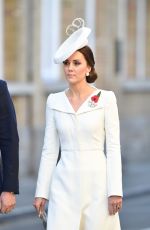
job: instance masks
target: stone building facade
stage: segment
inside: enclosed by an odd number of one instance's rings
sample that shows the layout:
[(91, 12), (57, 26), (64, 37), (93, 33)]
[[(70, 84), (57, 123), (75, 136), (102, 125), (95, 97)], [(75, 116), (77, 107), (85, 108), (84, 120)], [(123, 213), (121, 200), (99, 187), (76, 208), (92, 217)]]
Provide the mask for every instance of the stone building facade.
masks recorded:
[(21, 175), (34, 173), (37, 169), (43, 138), (43, 133), (45, 121), (45, 104), (47, 95), (51, 92), (62, 90), (66, 87), (61, 67), (54, 64), (52, 60), (53, 54), (61, 42), (65, 37), (65, 28), (75, 17), (81, 17), (85, 19), (87, 26), (92, 27), (92, 34), (90, 38), (90, 45), (94, 52), (96, 60), (96, 67), (99, 77), (96, 83), (97, 87), (109, 90), (113, 90), (117, 96), (120, 116), (121, 130), (122, 157), (124, 165), (145, 164), (150, 163), (150, 143), (149, 139), (150, 133), (150, 109), (149, 105), (150, 99), (150, 0), (56, 0), (0, 0), (0, 77), (6, 80), (14, 101), (17, 114), (18, 125), (20, 134), (20, 149), (21, 163), (25, 163), (26, 167), (21, 168)]

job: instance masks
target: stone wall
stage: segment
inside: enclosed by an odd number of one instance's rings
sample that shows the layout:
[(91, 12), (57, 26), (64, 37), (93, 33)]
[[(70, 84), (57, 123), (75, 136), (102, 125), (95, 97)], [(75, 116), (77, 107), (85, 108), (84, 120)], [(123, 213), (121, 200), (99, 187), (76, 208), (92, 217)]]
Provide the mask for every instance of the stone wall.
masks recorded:
[[(40, 74), (40, 57), (41, 47), (40, 43), (41, 29), (41, 0), (5, 0), (4, 8), (5, 28), (4, 32), (5, 44), (5, 60), (4, 71), (6, 80), (21, 84), (27, 83), (27, 88), (33, 85), (33, 89), (29, 94), (23, 93), (17, 95), (13, 95), (17, 116), (21, 142), (20, 147), (21, 165), (25, 162), (31, 166), (20, 169), (22, 174), (34, 172), (34, 165), (37, 171), (37, 162), (39, 158), (43, 139), (43, 133), (45, 121), (45, 106), (47, 94), (52, 91), (52, 86), (49, 86), (48, 91), (43, 84)], [(150, 88), (145, 92), (145, 88), (136, 90), (136, 86), (133, 90), (127, 90), (124, 86), (124, 82), (127, 83), (131, 80), (131, 76), (135, 77), (135, 47), (134, 40), (136, 36), (135, 25), (135, 19), (136, 15), (135, 8), (135, 0), (128, 1), (128, 19), (130, 19), (130, 23), (128, 27), (128, 45), (127, 56), (128, 66), (127, 71), (129, 76), (123, 76), (123, 71), (119, 72), (116, 71), (116, 41), (118, 41), (118, 6), (119, 0), (111, 0), (96, 0), (96, 12), (95, 16), (96, 32), (95, 56), (96, 60), (96, 67), (99, 77), (96, 83), (97, 87), (110, 90), (114, 90), (116, 94), (118, 102), (121, 126), (121, 140), (123, 161), (127, 163), (144, 162), (150, 160), (149, 154), (150, 144), (149, 140), (150, 120), (150, 109), (149, 105), (150, 97)], [(76, 17), (85, 17), (85, 5), (86, 1), (79, 1), (61, 0), (62, 14), (61, 40), (63, 40), (65, 35), (65, 27)], [(147, 80), (150, 76), (150, 48), (149, 44), (150, 38), (149, 20), (150, 16), (150, 4), (148, 0), (147, 3), (146, 57), (146, 68)], [(118, 58), (123, 59), (122, 52)]]

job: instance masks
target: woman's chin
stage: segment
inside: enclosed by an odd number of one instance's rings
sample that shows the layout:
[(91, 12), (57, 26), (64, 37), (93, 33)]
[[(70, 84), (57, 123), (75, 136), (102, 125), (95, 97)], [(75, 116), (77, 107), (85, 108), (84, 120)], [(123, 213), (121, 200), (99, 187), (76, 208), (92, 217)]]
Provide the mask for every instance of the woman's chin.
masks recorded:
[(72, 84), (76, 84), (77, 83), (76, 79), (70, 78), (66, 80), (69, 82), (67, 83)]

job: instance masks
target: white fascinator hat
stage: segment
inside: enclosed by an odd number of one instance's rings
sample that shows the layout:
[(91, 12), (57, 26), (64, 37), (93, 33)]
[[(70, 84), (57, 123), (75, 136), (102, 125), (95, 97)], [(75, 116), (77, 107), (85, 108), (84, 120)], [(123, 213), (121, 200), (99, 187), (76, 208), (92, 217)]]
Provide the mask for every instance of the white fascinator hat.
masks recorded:
[(87, 39), (91, 31), (91, 29), (87, 27), (85, 27), (84, 22), (85, 21), (81, 18), (77, 18), (73, 20), (72, 24), (68, 25), (66, 29), (66, 33), (69, 37), (62, 43), (56, 52), (54, 56), (54, 62), (57, 64), (61, 63), (71, 56), (75, 51), (87, 45), (88, 43), (88, 39)]

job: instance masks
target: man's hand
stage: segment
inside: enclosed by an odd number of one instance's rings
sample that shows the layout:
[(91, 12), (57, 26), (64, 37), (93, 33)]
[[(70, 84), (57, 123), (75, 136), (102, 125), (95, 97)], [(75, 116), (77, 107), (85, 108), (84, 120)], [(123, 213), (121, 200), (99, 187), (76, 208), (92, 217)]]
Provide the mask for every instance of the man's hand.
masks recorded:
[(120, 196), (111, 196), (109, 197), (108, 198), (108, 207), (109, 213), (110, 215), (114, 215), (118, 212), (119, 212), (122, 207), (122, 197)]
[(0, 198), (0, 212), (3, 213), (8, 213), (13, 210), (16, 204), (16, 198), (14, 194), (10, 192), (2, 192)]

